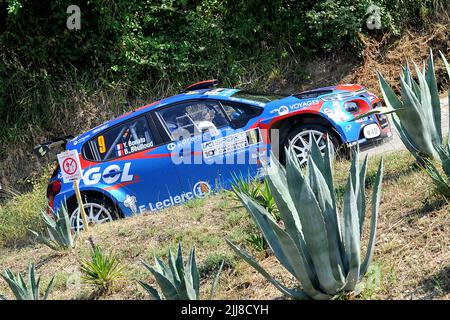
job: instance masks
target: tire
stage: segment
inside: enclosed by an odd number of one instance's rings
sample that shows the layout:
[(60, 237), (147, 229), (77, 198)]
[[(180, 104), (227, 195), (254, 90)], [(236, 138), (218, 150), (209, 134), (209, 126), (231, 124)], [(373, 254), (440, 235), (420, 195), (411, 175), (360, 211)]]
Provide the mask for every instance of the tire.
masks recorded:
[(323, 154), (326, 146), (326, 137), (328, 136), (330, 140), (331, 144), (333, 157), (336, 156), (337, 150), (339, 150), (340, 146), (339, 142), (334, 134), (327, 128), (323, 126), (319, 125), (309, 124), (304, 124), (306, 125), (301, 125), (293, 129), (288, 135), (284, 143), (283, 154), (283, 162), (285, 163), (286, 156), (285, 154), (284, 147), (289, 151), (292, 147), (296, 153), (299, 160), (301, 166), (306, 165), (309, 155), (310, 151), (310, 138), (314, 136)]
[[(116, 220), (120, 218), (119, 210), (109, 199), (103, 196), (94, 195), (82, 195), (83, 201), (83, 205), (90, 224), (101, 224), (106, 222), (110, 222)], [(71, 229), (76, 231), (83, 230), (83, 222), (81, 217), (79, 213), (79, 209), (76, 203), (71, 207), (69, 220), (70, 220)]]

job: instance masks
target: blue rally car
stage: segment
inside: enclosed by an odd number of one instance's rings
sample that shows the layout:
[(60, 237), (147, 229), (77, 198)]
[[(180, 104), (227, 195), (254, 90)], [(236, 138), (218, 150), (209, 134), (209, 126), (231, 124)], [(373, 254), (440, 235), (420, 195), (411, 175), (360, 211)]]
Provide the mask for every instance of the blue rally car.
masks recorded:
[[(316, 140), (320, 148), (324, 148), (328, 136), (335, 151), (347, 149), (357, 144), (361, 146), (373, 144), (391, 136), (390, 126), (386, 117), (375, 115), (354, 121), (355, 116), (381, 106), (380, 99), (360, 85), (340, 85), (312, 90), (289, 96), (255, 93), (237, 89), (216, 88), (217, 80), (208, 80), (191, 85), (180, 94), (154, 102), (103, 124), (74, 138), (63, 138), (36, 147), (41, 153), (60, 144), (67, 150), (75, 149), (79, 152), (83, 175), (80, 186), (87, 215), (92, 223), (100, 223), (144, 212), (152, 212), (185, 202), (191, 199), (205, 196), (211, 192), (229, 187), (234, 176), (255, 177), (261, 174), (261, 161), (266, 161), (270, 149), (283, 163), (285, 147), (294, 149), (301, 163), (306, 162), (312, 139)], [(50, 207), (55, 211), (67, 200), (72, 228), (82, 227), (72, 183), (64, 183), (58, 167), (49, 181), (47, 192)]]

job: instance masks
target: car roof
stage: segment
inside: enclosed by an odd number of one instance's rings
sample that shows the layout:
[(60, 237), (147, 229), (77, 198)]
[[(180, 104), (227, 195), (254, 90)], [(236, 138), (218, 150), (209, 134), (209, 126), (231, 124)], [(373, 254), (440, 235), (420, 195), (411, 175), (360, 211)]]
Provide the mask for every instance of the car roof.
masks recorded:
[[(197, 99), (210, 99), (214, 100), (218, 99), (225, 100), (234, 101), (234, 99), (230, 97), (237, 92), (241, 91), (240, 89), (224, 88), (214, 88), (212, 89), (202, 89), (186, 91), (148, 104), (121, 115), (113, 119), (103, 123), (89, 130), (73, 139), (72, 141), (80, 140), (85, 137), (95, 135), (102, 131), (115, 125), (145, 113), (159, 108), (163, 106), (179, 102)], [(256, 107), (261, 105), (256, 101), (246, 101), (246, 103), (255, 105)]]

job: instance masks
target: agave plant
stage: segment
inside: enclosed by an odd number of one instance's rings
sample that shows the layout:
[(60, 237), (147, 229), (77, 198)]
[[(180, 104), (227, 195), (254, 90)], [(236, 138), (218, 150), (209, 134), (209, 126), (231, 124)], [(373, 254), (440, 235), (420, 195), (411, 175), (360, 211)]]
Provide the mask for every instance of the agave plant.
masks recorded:
[(74, 248), (77, 236), (77, 234), (73, 235), (71, 230), (67, 207), (64, 205), (55, 213), (54, 211), (53, 214), (54, 218), (49, 215), (45, 212), (42, 212), (43, 219), (47, 227), (49, 237), (44, 236), (33, 230), (29, 230), (36, 238), (38, 242), (40, 242), (46, 245), (52, 249), (56, 251), (63, 251)]
[[(409, 63), (407, 62), (403, 69), (403, 73), (400, 78), (401, 98), (397, 96), (392, 88), (387, 82), (381, 73), (378, 73), (380, 87), (386, 104), (387, 110), (381, 112), (380, 109), (372, 110), (356, 118), (364, 117), (370, 114), (378, 113), (383, 114), (392, 114), (392, 121), (398, 132), (403, 143), (413, 156), (421, 162), (423, 158), (434, 159), (441, 159), (439, 149), (443, 146), (443, 141), (441, 123), (441, 111), (439, 95), (434, 68), (434, 62), (432, 53), (430, 49), (430, 55), (422, 70), (414, 63), (414, 67), (418, 82), (413, 78)], [(445, 56), (440, 52), (448, 73), (450, 71), (449, 66)]]
[[(179, 241), (177, 255), (175, 259), (170, 249), (168, 253), (168, 266), (160, 259), (155, 256), (155, 264), (153, 267), (144, 262), (143, 264), (153, 275), (165, 299), (170, 300), (199, 300), (200, 278), (198, 268), (196, 263), (195, 250), (195, 246), (191, 250), (187, 263), (185, 265), (183, 261), (181, 241)], [(157, 290), (150, 285), (138, 279), (138, 283), (156, 300), (161, 300), (161, 297)], [(220, 274), (224, 264), (223, 260), (213, 282), (209, 298), (211, 301), (216, 291)]]
[[(40, 290), (40, 277), (36, 278), (35, 265), (32, 263), (30, 263), (28, 269), (28, 280), (29, 281), (25, 282), (24, 278), (20, 272), (16, 275), (9, 269), (5, 270), (3, 274), (0, 275), (7, 283), (12, 292), (17, 300), (47, 300), (48, 297), (53, 287), (54, 276), (50, 281), (42, 297)], [(0, 295), (0, 300), (6, 300), (6, 298)]]
[(372, 259), (375, 243), (377, 221), (383, 172), (383, 161), (380, 162), (372, 196), (372, 208), (369, 241), (366, 256), (362, 260), (361, 253), (361, 240), (366, 211), (365, 188), (365, 179), (367, 167), (367, 156), (361, 167), (359, 163), (359, 151), (354, 154), (349, 176), (345, 190), (342, 214), (339, 212), (335, 192), (329, 141), (323, 157), (317, 145), (313, 143), (305, 174), (293, 152), (286, 151), (288, 155), (285, 169), (272, 155), (271, 165), (268, 169), (268, 181), (276, 202), (284, 227), (278, 224), (264, 208), (242, 192), (240, 198), (260, 229), (277, 259), (299, 282), (303, 288), (288, 288), (275, 279), (259, 265), (257, 261), (233, 243), (227, 240), (232, 249), (251, 265), (284, 294), (290, 297), (300, 299), (310, 298), (315, 299), (328, 299), (345, 292), (356, 291), (360, 288), (359, 284), (367, 270)]

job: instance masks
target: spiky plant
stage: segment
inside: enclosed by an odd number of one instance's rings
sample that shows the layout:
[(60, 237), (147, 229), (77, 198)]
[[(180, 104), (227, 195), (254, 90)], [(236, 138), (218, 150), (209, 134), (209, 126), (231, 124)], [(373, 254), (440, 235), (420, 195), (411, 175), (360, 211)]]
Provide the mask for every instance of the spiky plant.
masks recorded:
[[(441, 123), (441, 111), (439, 94), (436, 80), (432, 50), (425, 66), (421, 69), (414, 63), (413, 63), (418, 82), (414, 78), (411, 71), (410, 65), (407, 61), (403, 69), (403, 73), (400, 78), (401, 98), (397, 96), (393, 89), (387, 82), (381, 73), (377, 72), (380, 86), (384, 99), (387, 108), (385, 110), (375, 109), (355, 118), (357, 119), (374, 113), (387, 114), (392, 114), (391, 120), (396, 128), (403, 143), (413, 156), (420, 160), (425, 157), (431, 159), (440, 159), (439, 153), (437, 149), (443, 145), (443, 141)], [(441, 56), (448, 72), (450, 72), (448, 63), (441, 51)]]
[(90, 236), (89, 241), (91, 245), (91, 259), (89, 260), (84, 259), (81, 263), (81, 270), (83, 282), (92, 286), (97, 289), (99, 294), (104, 294), (109, 292), (115, 282), (117, 282), (123, 275), (125, 265), (120, 262), (115, 254), (111, 252), (107, 254), (103, 252), (102, 248), (94, 243)]
[[(35, 267), (34, 263), (30, 263), (28, 269), (28, 278), (27, 283), (21, 273), (15, 275), (10, 269), (6, 269), (3, 274), (0, 274), (2, 278), (6, 281), (13, 294), (17, 300), (47, 300), (48, 297), (53, 287), (54, 276), (50, 281), (42, 297), (40, 290), (40, 277), (36, 278), (36, 274)], [(5, 297), (0, 295), (0, 300), (6, 300)]]
[(54, 218), (49, 216), (47, 212), (42, 212), (42, 216), (47, 228), (49, 235), (49, 237), (42, 235), (35, 231), (29, 229), (30, 232), (36, 237), (37, 241), (46, 245), (52, 249), (59, 252), (68, 250), (74, 248), (77, 237), (77, 234), (73, 234), (70, 225), (69, 217), (68, 212), (66, 205), (64, 205), (55, 213), (54, 211), (53, 214)]
[[(159, 258), (155, 257), (155, 264), (153, 267), (143, 261), (143, 264), (147, 270), (149, 270), (155, 278), (162, 294), (166, 300), (199, 300), (200, 278), (195, 255), (195, 247), (191, 248), (190, 254), (186, 265), (183, 261), (181, 241), (178, 246), (177, 256), (175, 258), (169, 248), (168, 255), (168, 266)], [(138, 282), (150, 295), (154, 300), (161, 300), (161, 297), (157, 290), (147, 283), (139, 280)], [(209, 298), (211, 300), (215, 294), (221, 271), (225, 262), (223, 260), (214, 279)]]
[[(401, 99), (397, 95), (381, 74), (378, 73), (380, 86), (387, 107), (386, 111), (373, 110), (368, 113), (392, 114), (392, 120), (404, 145), (419, 162), (424, 165), (426, 171), (436, 186), (438, 192), (450, 198), (450, 142), (447, 136), (447, 145), (443, 140), (441, 122), (441, 111), (439, 95), (436, 79), (432, 52), (430, 49), (430, 55), (422, 70), (414, 63), (414, 67), (418, 82), (414, 79), (408, 61), (403, 69), (403, 74), (400, 79)], [(441, 56), (448, 74), (450, 77), (450, 67), (445, 57), (441, 51)], [(445, 175), (444, 177), (432, 161), (439, 161)], [(448, 94), (450, 106), (450, 89)]]
[(358, 151), (354, 155), (345, 191), (342, 215), (338, 208), (335, 192), (329, 142), (323, 158), (317, 144), (313, 144), (305, 174), (293, 152), (287, 151), (287, 163), (284, 169), (272, 155), (271, 165), (268, 169), (268, 181), (278, 207), (283, 226), (279, 225), (264, 208), (242, 192), (240, 198), (260, 229), (277, 259), (298, 281), (302, 288), (288, 288), (275, 279), (259, 265), (257, 261), (233, 243), (227, 240), (232, 249), (252, 266), (285, 295), (295, 298), (329, 299), (337, 295), (351, 291), (358, 291), (358, 285), (367, 270), (372, 258), (374, 249), (383, 170), (383, 161), (380, 162), (372, 196), (372, 208), (369, 241), (366, 256), (362, 260), (361, 253), (361, 237), (366, 214), (365, 181), (367, 166), (367, 156), (360, 168)]

